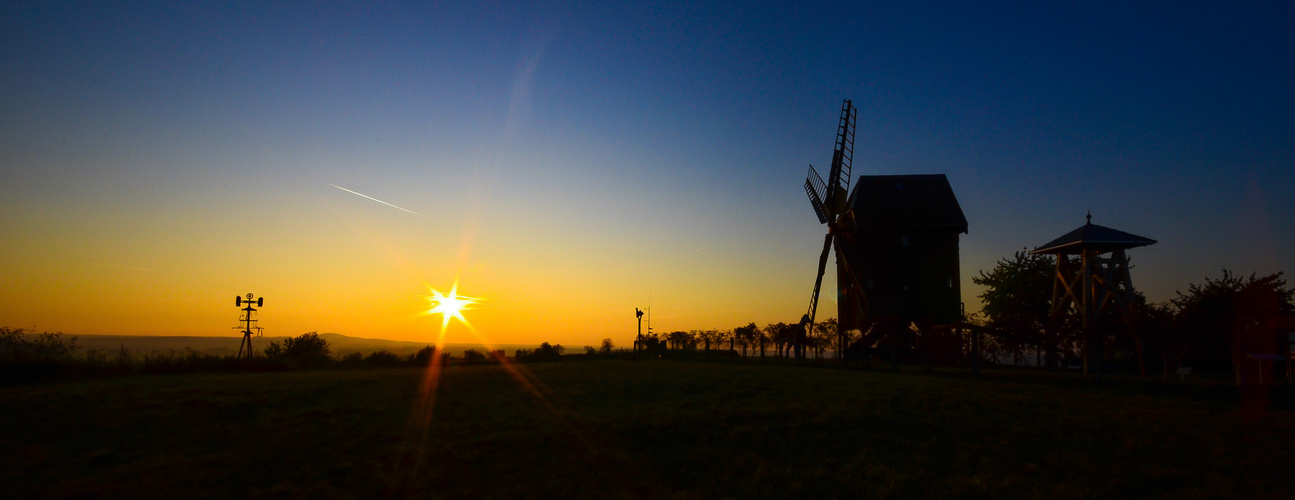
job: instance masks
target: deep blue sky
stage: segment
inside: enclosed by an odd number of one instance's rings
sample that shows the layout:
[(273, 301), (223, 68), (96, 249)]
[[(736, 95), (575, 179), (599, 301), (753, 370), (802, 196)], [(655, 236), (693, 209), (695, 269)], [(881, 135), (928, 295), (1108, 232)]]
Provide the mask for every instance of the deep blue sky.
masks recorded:
[[(203, 289), (156, 312), (174, 321), (228, 323), (223, 307), (189, 317), (182, 312), (251, 285), (335, 311), (350, 293), (392, 294), (385, 304), (355, 313), (368, 317), (401, 311), (410, 279), (448, 288), (454, 276), (475, 276), (498, 306), (574, 331), (611, 330), (622, 309), (654, 303), (660, 329), (722, 328), (798, 318), (807, 303), (822, 232), (801, 189), (807, 163), (827, 169), (842, 98), (860, 108), (854, 174), (947, 173), (971, 226), (962, 243), (964, 302), (979, 309), (970, 277), (1018, 249), (1039, 245), (1082, 224), (1089, 209), (1097, 223), (1159, 240), (1159, 245), (1133, 251), (1135, 283), (1155, 302), (1222, 268), (1262, 274), (1295, 268), (1295, 3), (996, 3), (974, 7), (912, 2), (759, 6), (737, 3), (564, 2), (364, 5), (268, 2), (258, 6), (8, 2), (0, 10), (0, 224), (5, 283), (42, 282), (39, 290), (6, 299), (0, 323), (74, 329), (94, 322), (97, 314), (49, 302), (147, 290), (178, 296)], [(312, 325), (319, 311), (303, 307), (291, 328), (348, 331), (362, 328), (341, 316)], [(557, 301), (519, 305), (547, 286), (590, 305), (559, 314)], [(328, 187), (337, 184), (433, 217), (422, 220)], [(86, 265), (97, 266), (93, 295), (82, 281)], [(230, 255), (255, 251), (254, 266)], [(151, 277), (115, 275), (146, 268)], [(143, 319), (127, 315), (112, 319), (126, 325)]]

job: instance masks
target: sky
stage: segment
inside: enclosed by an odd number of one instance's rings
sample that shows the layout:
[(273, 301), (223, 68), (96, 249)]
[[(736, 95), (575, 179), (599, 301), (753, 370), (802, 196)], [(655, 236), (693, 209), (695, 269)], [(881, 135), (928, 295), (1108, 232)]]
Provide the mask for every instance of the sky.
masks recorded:
[[(808, 305), (824, 233), (801, 187), (809, 164), (827, 175), (843, 98), (859, 108), (853, 175), (946, 174), (970, 224), (961, 241), (961, 294), (969, 312), (981, 307), (971, 278), (1017, 250), (1036, 247), (1083, 224), (1084, 220), (1158, 240), (1157, 245), (1131, 250), (1133, 283), (1154, 303), (1226, 269), (1243, 274), (1295, 271), (1295, 4), (1288, 2), (989, 2), (974, 6), (919, 2), (752, 4), (748, 2), (256, 2), (250, 5), (190, 2), (15, 2), (0, 9), (0, 326), (81, 334), (238, 336), (234, 296), (252, 293), (266, 301), (258, 316), (267, 336), (329, 331), (360, 337), (433, 342), (443, 322), (427, 312), (432, 288), (481, 299), (447, 328), (445, 341), (506, 344), (629, 345), (636, 331), (634, 308), (649, 309), (655, 332), (797, 321)], [(818, 317), (834, 315), (834, 296), (826, 292)]]

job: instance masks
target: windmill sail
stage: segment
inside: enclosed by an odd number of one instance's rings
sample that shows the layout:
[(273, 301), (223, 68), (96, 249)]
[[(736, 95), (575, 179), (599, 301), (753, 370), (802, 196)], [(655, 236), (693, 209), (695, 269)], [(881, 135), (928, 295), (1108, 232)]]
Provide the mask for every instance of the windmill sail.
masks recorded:
[(849, 99), (843, 101), (842, 109), (838, 123), (838, 130), (831, 167), (827, 181), (823, 181), (811, 165), (805, 184), (805, 189), (820, 223), (827, 224), (828, 228), (819, 262), (817, 274), (808, 313), (804, 316), (808, 323), (808, 327), (812, 330), (816, 314), (823, 276), (825, 272), (827, 260), (833, 245), (833, 240), (838, 219), (845, 209), (851, 175), (853, 153), (855, 134), (856, 110)]
[(850, 100), (845, 100), (838, 125), (838, 131), (833, 158), (833, 162), (828, 181), (832, 184), (833, 190), (828, 193), (826, 201), (833, 215), (838, 215), (843, 211), (844, 203), (848, 195), (848, 189), (851, 178), (852, 162), (855, 132), (856, 111)]
[(819, 220), (822, 225), (828, 223), (828, 217), (823, 198), (827, 192), (825, 184), (811, 164), (804, 187)]

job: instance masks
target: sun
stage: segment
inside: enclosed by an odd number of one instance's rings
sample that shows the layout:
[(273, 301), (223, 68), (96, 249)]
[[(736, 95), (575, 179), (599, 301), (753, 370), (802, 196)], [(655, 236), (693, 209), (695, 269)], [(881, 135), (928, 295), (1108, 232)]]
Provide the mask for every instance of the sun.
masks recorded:
[(443, 294), (430, 286), (428, 287), (432, 294), (428, 298), (432, 306), (426, 313), (431, 314), (442, 314), (442, 329), (447, 327), (451, 317), (456, 318), (461, 322), (470, 326), (461, 311), (470, 310), (472, 305), (478, 303), (479, 299), (457, 295), (457, 280), (448, 295)]

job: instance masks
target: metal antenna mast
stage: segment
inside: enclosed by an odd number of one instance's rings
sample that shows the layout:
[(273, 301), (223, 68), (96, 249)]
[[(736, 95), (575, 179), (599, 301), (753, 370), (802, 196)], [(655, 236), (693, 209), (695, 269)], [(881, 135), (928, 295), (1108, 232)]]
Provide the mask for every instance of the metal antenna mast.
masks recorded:
[(638, 332), (635, 340), (633, 344), (634, 346), (634, 352), (637, 356), (639, 345), (643, 340), (642, 329), (642, 319), (644, 312), (636, 307), (636, 316), (638, 324)]
[[(811, 333), (814, 324), (823, 276), (840, 216), (845, 212), (851, 173), (857, 111), (850, 100), (846, 99), (843, 104), (838, 124), (838, 131), (832, 163), (826, 184), (810, 164), (804, 187), (820, 223), (828, 225), (828, 229), (819, 261), (817, 275), (808, 311), (805, 317), (808, 321), (807, 329)], [(798, 358), (803, 356), (803, 347), (798, 336), (796, 348)]]
[(254, 313), (258, 310), (253, 307), (254, 302), (257, 307), (263, 306), (263, 297), (258, 298), (253, 302), (254, 293), (247, 293), (245, 301), (243, 297), (236, 296), (236, 307), (242, 306), (246, 302), (246, 306), (242, 308), (243, 314), (239, 320), (242, 325), (234, 327), (236, 329), (242, 328), (243, 338), (240, 347), (238, 358), (242, 358), (245, 348), (249, 360), (254, 356), (254, 352), (251, 339), (254, 328), (259, 336), (263, 328), (254, 325), (259, 321), (254, 318)]

